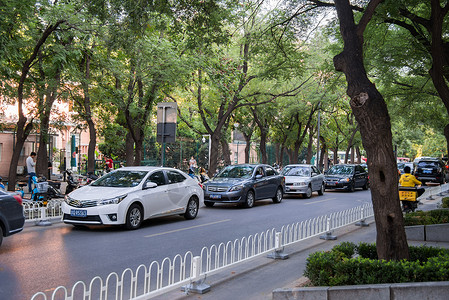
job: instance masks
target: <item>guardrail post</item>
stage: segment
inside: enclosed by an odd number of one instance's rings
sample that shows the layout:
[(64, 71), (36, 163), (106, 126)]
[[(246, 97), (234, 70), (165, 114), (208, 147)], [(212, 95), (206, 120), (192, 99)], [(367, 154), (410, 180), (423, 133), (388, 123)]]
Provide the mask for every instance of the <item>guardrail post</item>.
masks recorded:
[(370, 224), (366, 223), (366, 219), (364, 215), (364, 208), (362, 205), (361, 210), (361, 219), (360, 221), (355, 223), (356, 226), (366, 227), (370, 226), (368, 225)]
[(44, 207), (42, 207), (40, 208), (41, 212), (41, 216), (40, 220), (36, 221), (35, 225), (38, 226), (49, 226), (53, 224), (46, 218), (46, 208)]
[(203, 294), (209, 291), (210, 291), (210, 285), (204, 284), (205, 278), (201, 280), (201, 274), (202, 264), (201, 257), (199, 256), (195, 256), (192, 260), (192, 268), (191, 281), (188, 285), (181, 287), (181, 290), (185, 292), (187, 294), (190, 292), (196, 293)]
[(329, 216), (327, 219), (326, 233), (324, 235), (320, 236), (320, 239), (329, 240), (336, 240), (337, 238), (336, 236), (332, 235), (332, 233), (330, 227), (330, 222), (331, 220)]
[(268, 254), (267, 257), (273, 259), (283, 259), (281, 260), (288, 259), (289, 257), (289, 255), (285, 253), (284, 252), (284, 248), (282, 245), (282, 239), (281, 232), (276, 232), (275, 237), (275, 248), (273, 252)]

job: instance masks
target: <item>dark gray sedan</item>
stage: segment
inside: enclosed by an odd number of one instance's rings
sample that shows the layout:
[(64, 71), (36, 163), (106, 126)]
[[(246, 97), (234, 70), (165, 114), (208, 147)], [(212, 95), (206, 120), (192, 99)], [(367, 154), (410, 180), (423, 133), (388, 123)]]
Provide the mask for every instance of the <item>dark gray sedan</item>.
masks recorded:
[(274, 203), (281, 203), (283, 196), (283, 191), (284, 177), (278, 174), (271, 166), (262, 164), (241, 164), (237, 165), (231, 165), (224, 168), (214, 177), (203, 186), (204, 192), (204, 202), (206, 206), (211, 207), (216, 203), (235, 203), (247, 208), (253, 207), (255, 201), (265, 199), (271, 198)]
[(22, 199), (20, 195), (15, 193), (7, 192), (0, 190), (0, 245), (1, 245), (3, 238), (22, 231), (24, 226), (25, 220), (22, 203)]

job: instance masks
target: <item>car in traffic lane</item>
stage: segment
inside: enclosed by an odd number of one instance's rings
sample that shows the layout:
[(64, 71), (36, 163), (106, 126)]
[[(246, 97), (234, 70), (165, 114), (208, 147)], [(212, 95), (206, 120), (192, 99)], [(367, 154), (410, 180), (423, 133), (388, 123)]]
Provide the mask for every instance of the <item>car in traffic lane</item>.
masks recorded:
[(0, 190), (0, 245), (2, 244), (3, 238), (22, 231), (25, 221), (23, 206), (23, 199), (19, 194), (11, 192)]
[(237, 165), (230, 165), (224, 168), (215, 176), (203, 185), (204, 193), (204, 204), (209, 207), (213, 207), (215, 203), (235, 203), (247, 208), (254, 207), (254, 201), (271, 198), (274, 203), (280, 203), (283, 198), (283, 193), (284, 177), (278, 173), (273, 167), (263, 164), (239, 164)]
[(415, 170), (415, 177), (424, 184), (427, 182), (431, 182), (443, 184), (447, 181), (448, 171), (447, 166), (441, 159), (437, 158), (421, 158), (417, 163)]
[(366, 191), (369, 187), (369, 179), (367, 171), (361, 166), (357, 164), (339, 164), (331, 167), (325, 174), (325, 188), (328, 189), (346, 190), (352, 192), (357, 188), (362, 188)]
[(305, 198), (310, 198), (313, 192), (317, 191), (319, 195), (323, 195), (325, 190), (324, 180), (325, 176), (321, 173), (319, 169), (312, 165), (306, 164), (294, 164), (285, 166), (282, 170), (281, 175), (283, 175), (285, 179), (285, 183), (284, 194), (292, 194), (301, 195)]
[(197, 180), (192, 178), (178, 169), (159, 167), (142, 167), (124, 167), (110, 172), (88, 185), (77, 189), (66, 196), (62, 206), (63, 222), (74, 226), (97, 225), (124, 225), (128, 229), (136, 229), (140, 227), (143, 220), (170, 215), (181, 215), (188, 219), (194, 219), (197, 215), (200, 206), (203, 202), (203, 191)]

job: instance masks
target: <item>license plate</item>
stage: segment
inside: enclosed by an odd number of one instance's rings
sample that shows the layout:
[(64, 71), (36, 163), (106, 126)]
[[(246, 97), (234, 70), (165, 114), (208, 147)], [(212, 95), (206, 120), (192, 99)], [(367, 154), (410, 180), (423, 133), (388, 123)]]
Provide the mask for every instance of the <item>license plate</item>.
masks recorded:
[(334, 182), (327, 182), (327, 185), (336, 185), (336, 183)]
[(221, 195), (219, 194), (211, 194), (210, 197), (212, 199), (221, 199)]
[(432, 170), (423, 170), (423, 173), (426, 174), (431, 174), (432, 172)]
[(73, 209), (70, 211), (70, 215), (73, 217), (87, 217), (87, 211), (85, 210), (79, 210)]

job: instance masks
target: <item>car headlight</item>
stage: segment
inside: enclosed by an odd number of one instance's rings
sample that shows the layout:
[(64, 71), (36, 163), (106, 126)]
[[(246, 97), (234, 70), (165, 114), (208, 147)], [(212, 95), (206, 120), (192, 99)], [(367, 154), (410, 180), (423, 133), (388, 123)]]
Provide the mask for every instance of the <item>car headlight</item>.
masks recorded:
[(65, 203), (68, 204), (72, 201), (72, 198), (67, 195), (65, 195), (64, 200)]
[(297, 186), (306, 186), (307, 185), (306, 182), (296, 182), (292, 185)]
[(105, 205), (114, 204), (118, 204), (128, 196), (126, 194), (114, 198), (106, 199), (102, 199), (97, 201), (97, 205)]
[(339, 180), (341, 182), (349, 182), (350, 180), (350, 178), (344, 178)]
[(229, 191), (231, 192), (235, 191), (239, 191), (243, 189), (243, 184), (239, 184), (239, 185), (232, 186)]

